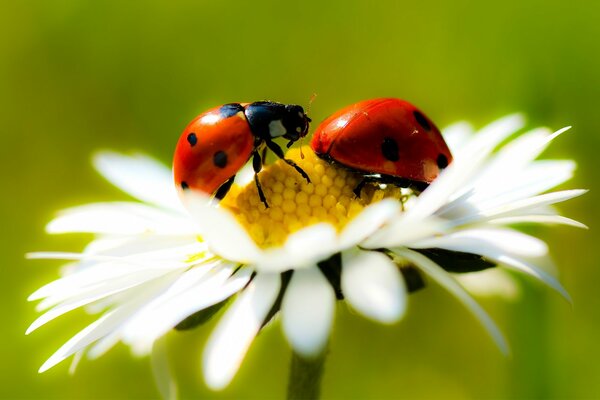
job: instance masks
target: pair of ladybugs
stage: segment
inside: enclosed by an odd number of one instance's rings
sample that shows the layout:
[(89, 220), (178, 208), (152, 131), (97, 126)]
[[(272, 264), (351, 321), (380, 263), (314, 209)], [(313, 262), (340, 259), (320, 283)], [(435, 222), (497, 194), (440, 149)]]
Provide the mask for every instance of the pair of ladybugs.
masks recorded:
[[(439, 130), (421, 111), (406, 101), (390, 98), (382, 98), (360, 102), (344, 108), (331, 116), (319, 125), (311, 142), (311, 147), (318, 156), (361, 174), (363, 178), (355, 189), (356, 196), (360, 196), (361, 188), (368, 182), (384, 183), (424, 190), (452, 160), (451, 154)], [(295, 169), (310, 183), (308, 175), (291, 160), (285, 159), (283, 151), (273, 140), (279, 136), (289, 140), (288, 147), (308, 133), (310, 120), (301, 106), (262, 101), (264, 102), (227, 104), (210, 110), (198, 116), (186, 127), (177, 144), (174, 159), (174, 180), (181, 193), (190, 189), (197, 190), (220, 199), (226, 195), (237, 173), (251, 157), (255, 173), (254, 177), (261, 201), (268, 207), (268, 202), (262, 190), (258, 176), (267, 148)]]

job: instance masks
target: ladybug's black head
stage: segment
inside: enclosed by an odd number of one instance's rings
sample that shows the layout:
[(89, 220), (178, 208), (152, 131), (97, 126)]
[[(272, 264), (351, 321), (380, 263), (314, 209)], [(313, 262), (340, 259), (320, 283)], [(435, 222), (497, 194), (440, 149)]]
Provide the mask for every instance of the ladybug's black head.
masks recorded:
[(246, 107), (245, 114), (254, 135), (265, 140), (270, 140), (275, 138), (282, 137), (290, 141), (290, 145), (307, 134), (310, 120), (300, 105), (289, 105), (267, 101), (253, 102)]
[(293, 142), (307, 135), (311, 120), (305, 113), (303, 108), (298, 105), (286, 105), (285, 110), (285, 114), (282, 120), (282, 122), (287, 132), (282, 136), (293, 143)]

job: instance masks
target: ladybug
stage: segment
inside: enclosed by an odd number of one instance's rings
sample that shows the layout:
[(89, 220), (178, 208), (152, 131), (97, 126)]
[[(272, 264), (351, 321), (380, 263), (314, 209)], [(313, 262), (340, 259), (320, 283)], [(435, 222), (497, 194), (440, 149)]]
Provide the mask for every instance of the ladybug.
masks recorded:
[(409, 187), (419, 192), (426, 188), (452, 160), (452, 155), (439, 130), (418, 108), (406, 101), (393, 98), (380, 98), (355, 103), (340, 110), (329, 117), (319, 125), (311, 141), (311, 147), (318, 156), (333, 163), (337, 163), (348, 169), (360, 174), (363, 178), (353, 192), (359, 197), (364, 185), (369, 182), (392, 184), (402, 187)]
[(301, 106), (267, 101), (260, 101), (251, 103), (230, 103), (209, 110), (194, 118), (185, 129), (180, 137), (175, 150), (173, 165), (174, 178), (180, 197), (188, 190), (195, 190), (211, 195), (220, 200), (227, 194), (234, 180), (236, 173), (252, 158), (254, 177), (260, 199), (268, 209), (268, 204), (257, 174), (262, 168), (267, 148), (274, 152), (276, 156), (294, 168), (310, 183), (310, 179), (306, 173), (291, 160), (285, 158), (282, 148), (272, 140), (282, 137), (288, 140), (288, 148), (296, 141), (306, 135), (311, 121)]

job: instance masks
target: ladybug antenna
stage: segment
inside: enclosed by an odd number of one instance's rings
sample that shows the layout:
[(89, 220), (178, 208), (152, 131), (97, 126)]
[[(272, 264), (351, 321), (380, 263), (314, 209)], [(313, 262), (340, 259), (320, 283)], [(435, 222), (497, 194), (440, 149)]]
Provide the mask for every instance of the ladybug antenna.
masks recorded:
[[(309, 114), (311, 109), (312, 104), (317, 96), (317, 93), (313, 93), (310, 98), (309, 100), (307, 109), (306, 114)], [(300, 153), (301, 159), (304, 159), (304, 155), (302, 149), (304, 145), (305, 136), (300, 139)], [(306, 117), (308, 121), (308, 122), (312, 122), (312, 119), (307, 115)]]
[[(312, 104), (313, 103), (315, 99), (318, 95), (317, 93), (313, 93), (310, 98), (309, 101), (307, 109), (307, 115), (308, 113), (309, 115)], [(311, 121), (310, 119), (309, 117), (309, 121)]]

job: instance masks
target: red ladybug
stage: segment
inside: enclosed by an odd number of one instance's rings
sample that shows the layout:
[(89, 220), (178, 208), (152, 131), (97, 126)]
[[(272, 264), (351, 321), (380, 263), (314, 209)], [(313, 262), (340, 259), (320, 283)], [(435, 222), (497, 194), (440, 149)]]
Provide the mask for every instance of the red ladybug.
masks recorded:
[(422, 112), (409, 102), (392, 98), (382, 98), (359, 102), (344, 108), (329, 117), (319, 125), (311, 142), (311, 147), (319, 157), (341, 165), (362, 175), (363, 179), (353, 191), (359, 197), (362, 187), (368, 182), (388, 183), (404, 187), (411, 187), (419, 191), (424, 190), (453, 159), (450, 151), (437, 127)]
[(289, 140), (287, 147), (307, 134), (310, 120), (301, 106), (265, 101), (251, 103), (233, 103), (214, 108), (199, 115), (185, 128), (177, 144), (173, 162), (174, 180), (180, 194), (189, 189), (197, 190), (210, 195), (214, 194), (216, 199), (222, 199), (230, 189), (236, 174), (248, 160), (252, 157), (256, 183), (261, 201), (268, 207), (267, 201), (263, 192), (258, 177), (267, 147), (294, 168), (310, 183), (308, 175), (292, 161), (284, 158), (283, 149), (272, 140), (279, 137)]

